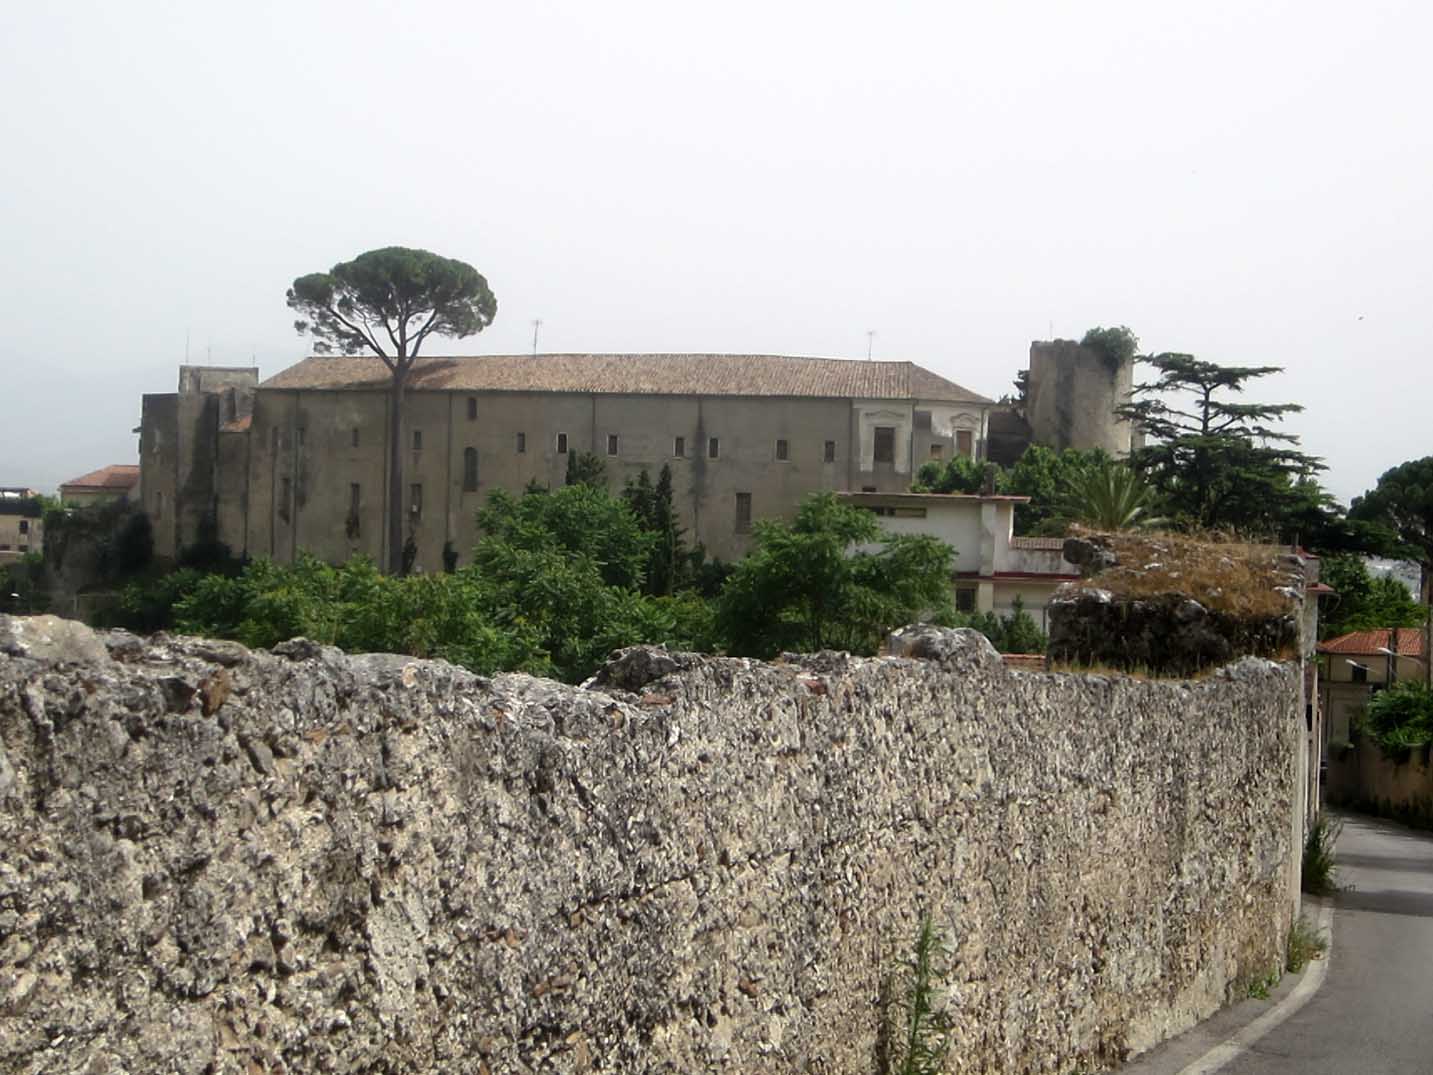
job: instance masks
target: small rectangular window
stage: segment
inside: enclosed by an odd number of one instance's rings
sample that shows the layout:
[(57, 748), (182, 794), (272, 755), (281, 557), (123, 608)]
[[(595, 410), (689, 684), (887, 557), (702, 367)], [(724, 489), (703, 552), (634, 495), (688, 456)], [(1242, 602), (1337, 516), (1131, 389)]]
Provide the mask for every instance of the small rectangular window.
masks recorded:
[(1351, 667), (1351, 681), (1355, 683), (1367, 683), (1368, 671), (1367, 667), (1359, 665), (1355, 665)]
[(25, 519), (20, 519), (18, 525), (20, 535), (21, 534), (29, 534), (29, 521)]
[(930, 458), (935, 459), (939, 459), (943, 458), (945, 444), (939, 442), (930, 444)]
[(614, 456), (618, 455), (619, 438), (617, 434), (609, 434), (607, 437), (607, 455)]
[(523, 455), (526, 451), (526, 439), (525, 432), (516, 432), (516, 452)]
[(824, 444), (823, 460), (827, 463), (831, 463), (835, 462), (836, 456), (836, 441), (832, 440), (827, 440)]
[(894, 463), (895, 451), (895, 427), (875, 427), (874, 434), (874, 463)]
[[(271, 432), (272, 451), (277, 452), (280, 447), (280, 430), (276, 425)], [(158, 440), (156, 436), (155, 450), (158, 451)]]
[(353, 427), (351, 431), (351, 446), (355, 448), (359, 447), (360, 443), (360, 431), (359, 427)]
[(777, 439), (775, 445), (775, 458), (779, 461), (785, 461), (789, 459), (789, 445), (787, 439)]
[(735, 526), (736, 532), (741, 533), (749, 531), (751, 526), (752, 502), (752, 495), (748, 492), (738, 492), (736, 496), (736, 513)]
[(557, 433), (556, 444), (556, 450), (558, 454), (566, 454), (568, 451), (568, 435), (564, 432)]
[(477, 401), (476, 397), (467, 397), (466, 404), (466, 414), (469, 421), (477, 419)]
[(412, 430), (412, 450), (422, 450), (423, 445), (422, 430)]
[(685, 458), (686, 454), (685, 445), (685, 437), (681, 436), (674, 437), (673, 456), (679, 458)]
[(971, 431), (967, 430), (958, 430), (956, 433), (956, 447), (959, 454), (966, 457), (973, 457), (973, 435)]
[(347, 537), (351, 540), (356, 539), (360, 536), (360, 517), (361, 489), (359, 483), (350, 483), (350, 500), (348, 514), (345, 528)]
[(284, 477), (281, 483), (281, 499), (278, 510), (280, 518), (285, 522), (289, 521), (291, 517), (292, 489), (292, 482), (290, 478)]
[(463, 488), (465, 492), (477, 492), (479, 482), (478, 467), (478, 454), (476, 448), (469, 447), (464, 450), (464, 471)]
[(716, 437), (710, 437), (708, 444), (708, 457), (714, 459), (719, 458), (719, 439)]
[(413, 483), (410, 487), (410, 514), (416, 518), (421, 516), (422, 510), (422, 496), (423, 488), (421, 483)]
[(958, 612), (974, 612), (976, 608), (976, 592), (974, 588), (966, 587), (958, 587), (956, 591), (956, 607)]

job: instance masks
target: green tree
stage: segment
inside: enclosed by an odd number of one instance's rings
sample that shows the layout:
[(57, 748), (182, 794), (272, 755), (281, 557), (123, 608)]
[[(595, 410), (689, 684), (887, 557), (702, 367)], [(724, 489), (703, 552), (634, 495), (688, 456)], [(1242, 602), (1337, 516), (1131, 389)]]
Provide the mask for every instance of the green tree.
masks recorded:
[(1199, 360), (1188, 354), (1164, 353), (1142, 359), (1159, 373), (1154, 381), (1135, 387), (1135, 395), (1147, 397), (1118, 408), (1118, 414), (1132, 421), (1152, 441), (1133, 456), (1134, 466), (1151, 482), (1169, 512), (1191, 525), (1208, 528), (1230, 527), (1249, 532), (1286, 530), (1288, 509), (1298, 500), (1297, 483), (1324, 469), (1320, 461), (1294, 449), (1298, 437), (1279, 431), (1274, 424), (1304, 408), (1298, 404), (1235, 403), (1226, 397), (1243, 392), (1248, 381), (1282, 371), (1279, 366), (1232, 367)]
[(1433, 455), (1406, 462), (1385, 472), (1378, 480), (1374, 489), (1354, 500), (1349, 514), (1351, 520), (1390, 529), (1405, 547), (1412, 552), (1423, 566), (1425, 575), (1433, 566)]
[(1065, 513), (1070, 519), (1101, 530), (1116, 531), (1156, 525), (1162, 521), (1152, 515), (1155, 499), (1152, 489), (1128, 466), (1110, 460), (1099, 465), (1082, 469), (1071, 476), (1064, 498)]
[(1068, 449), (1057, 451), (1042, 445), (1031, 445), (1014, 465), (1000, 476), (997, 486), (999, 493), (1030, 498), (1028, 503), (1017, 504), (1015, 510), (1015, 531), (1022, 535), (1063, 535), (1069, 526), (1068, 508), (1071, 491), (1087, 471), (1109, 465), (1112, 459), (1100, 449), (1086, 450)]
[[(785, 649), (816, 650), (833, 647), (871, 653), (888, 630), (910, 621), (948, 610), (953, 549), (931, 536), (884, 535), (874, 515), (840, 501), (833, 493), (818, 493), (806, 498), (793, 521), (761, 520), (754, 525), (754, 550), (736, 565), (717, 602), (716, 626), (732, 654), (770, 657)], [(865, 551), (859, 546), (880, 544), (878, 551)]]
[(628, 505), (604, 489), (581, 484), (517, 497), (503, 490), (495, 490), (476, 518), (482, 534), (473, 557), (481, 568), (485, 557), (499, 544), (530, 552), (554, 551), (566, 558), (582, 556), (589, 558), (596, 567), (603, 584), (636, 590), (641, 586), (651, 541)]
[(603, 489), (607, 487), (606, 461), (594, 453), (574, 450), (569, 453), (565, 476), (565, 486), (584, 485)]
[(943, 462), (933, 460), (922, 464), (912, 485), (912, 492), (948, 494), (975, 494), (982, 490), (985, 478), (984, 465), (964, 455), (957, 455)]
[(1371, 576), (1363, 559), (1354, 555), (1333, 555), (1322, 558), (1320, 580), (1337, 592), (1324, 603), (1320, 618), (1320, 633), (1323, 638), (1333, 637), (1353, 631), (1398, 627), (1418, 627), (1423, 625), (1427, 611), (1397, 579)]
[(1396, 752), (1433, 743), (1433, 691), (1424, 683), (1413, 680), (1403, 680), (1370, 697), (1361, 726), (1385, 751)]
[(671, 595), (681, 583), (682, 566), (689, 560), (683, 539), (683, 529), (677, 524), (670, 465), (664, 464), (654, 487), (645, 467), (634, 481), (629, 479), (621, 495), (651, 540), (645, 574), (644, 592), (653, 595)]
[(390, 572), (402, 571), (403, 523), (403, 417), (405, 388), (423, 344), (433, 335), (461, 338), (476, 334), (492, 322), (497, 304), (485, 278), (469, 264), (418, 249), (390, 247), (369, 251), (330, 270), (297, 277), (287, 293), (287, 305), (301, 315), (293, 324), (299, 333), (313, 335), (315, 353), (353, 355), (369, 351), (381, 359), (390, 373), (387, 539)]
[(1113, 369), (1118, 369), (1121, 365), (1133, 361), (1136, 357), (1140, 341), (1127, 326), (1109, 327), (1097, 327), (1089, 329), (1081, 340), (1081, 346), (1100, 354)]

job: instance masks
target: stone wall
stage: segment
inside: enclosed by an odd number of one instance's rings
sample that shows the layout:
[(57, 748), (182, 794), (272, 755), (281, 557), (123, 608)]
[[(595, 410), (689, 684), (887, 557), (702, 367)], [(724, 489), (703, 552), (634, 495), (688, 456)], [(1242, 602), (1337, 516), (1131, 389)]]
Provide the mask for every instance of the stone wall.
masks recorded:
[(1428, 747), (1410, 749), (1391, 756), (1369, 739), (1363, 738), (1351, 746), (1330, 750), (1326, 779), (1325, 794), (1329, 804), (1348, 807), (1396, 819), (1420, 828), (1433, 829), (1433, 768)]
[(62, 620), (0, 622), (0, 1072), (878, 1072), (882, 1002), (925, 912), (945, 929), (952, 950), (946, 991), (956, 1027), (951, 1071), (1066, 1072), (1090, 1070), (1146, 1047), (1206, 1015), (1277, 965), (1290, 919), (1299, 686), (1288, 668), (1253, 659), (1193, 683), (1012, 672), (974, 632), (909, 631), (898, 649), (920, 656), (863, 660), (828, 654), (773, 664), (630, 650), (585, 690), (516, 675), (484, 679), (444, 664), (387, 656), (348, 657), (299, 640), (259, 654), (225, 642), (92, 634)]

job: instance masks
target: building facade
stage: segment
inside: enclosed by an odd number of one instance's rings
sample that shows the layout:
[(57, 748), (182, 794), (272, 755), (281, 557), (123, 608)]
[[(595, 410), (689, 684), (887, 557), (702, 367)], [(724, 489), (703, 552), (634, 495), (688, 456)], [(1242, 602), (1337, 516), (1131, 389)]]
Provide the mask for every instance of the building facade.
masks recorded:
[(67, 506), (80, 507), (126, 500), (132, 496), (140, 481), (140, 467), (130, 464), (116, 464), (101, 468), (61, 484), (59, 488), (61, 501)]
[[(732, 560), (746, 552), (754, 519), (792, 515), (805, 495), (819, 490), (904, 492), (920, 462), (960, 454), (983, 459), (993, 401), (911, 363), (735, 355), (540, 355), (420, 358), (407, 383), (402, 432), (404, 533), (414, 544), (419, 569), (438, 570), (447, 547), (466, 560), (478, 535), (474, 516), (493, 490), (562, 484), (571, 452), (591, 452), (606, 462), (609, 486), (671, 466), (679, 523), (714, 556)], [(290, 561), (302, 550), (336, 562), (360, 553), (386, 563), (388, 370), (379, 359), (313, 357), (259, 384), (255, 370), (183, 367), (178, 393), (146, 396), (140, 430), (143, 504), (155, 523), (156, 551), (167, 556), (199, 539), (206, 526), (236, 553)]]
[(956, 549), (952, 582), (955, 608), (965, 612), (992, 612), (1003, 616), (1012, 613), (1017, 602), (1044, 631), (1048, 628), (1047, 607), (1059, 585), (1080, 578), (1078, 568), (1063, 559), (1063, 538), (1030, 538), (1013, 536), (1014, 507), (1029, 500), (1017, 496), (859, 492), (846, 494), (847, 502), (875, 513), (887, 534), (932, 535)]
[(37, 490), (24, 487), (2, 487), (0, 491), (0, 565), (15, 562), (32, 552), (41, 552), (43, 547), (43, 511)]

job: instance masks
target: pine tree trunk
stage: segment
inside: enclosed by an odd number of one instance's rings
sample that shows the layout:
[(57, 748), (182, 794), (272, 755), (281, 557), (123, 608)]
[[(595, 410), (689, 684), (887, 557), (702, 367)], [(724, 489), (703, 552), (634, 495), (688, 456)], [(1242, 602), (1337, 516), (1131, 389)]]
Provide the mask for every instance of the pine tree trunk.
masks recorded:
[(403, 446), (402, 442), (404, 391), (407, 371), (401, 369), (394, 373), (390, 390), (388, 438), (389, 442), (387, 516), (387, 564), (389, 573), (396, 576), (402, 573), (403, 539)]

